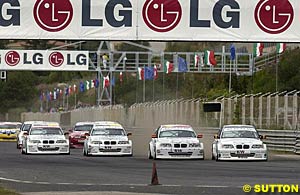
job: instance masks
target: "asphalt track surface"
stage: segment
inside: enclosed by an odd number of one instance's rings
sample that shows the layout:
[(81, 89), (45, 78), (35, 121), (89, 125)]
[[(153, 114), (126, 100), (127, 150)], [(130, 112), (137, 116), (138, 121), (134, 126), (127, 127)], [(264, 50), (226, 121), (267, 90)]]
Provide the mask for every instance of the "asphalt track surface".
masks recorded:
[[(257, 184), (300, 184), (300, 156), (281, 154), (271, 154), (268, 162), (218, 162), (210, 160), (150, 160), (144, 156), (122, 157), (83, 157), (81, 149), (71, 149), (71, 155), (21, 155), (20, 151), (16, 149), (14, 142), (0, 142), (0, 185), (17, 191), (23, 194), (106, 194), (141, 194), (145, 193), (156, 194), (224, 194), (247, 194), (241, 190), (243, 185), (248, 184), (252, 185)], [(154, 161), (157, 167), (158, 177), (160, 185), (151, 186), (152, 167)], [(248, 194), (257, 194), (252, 192)]]

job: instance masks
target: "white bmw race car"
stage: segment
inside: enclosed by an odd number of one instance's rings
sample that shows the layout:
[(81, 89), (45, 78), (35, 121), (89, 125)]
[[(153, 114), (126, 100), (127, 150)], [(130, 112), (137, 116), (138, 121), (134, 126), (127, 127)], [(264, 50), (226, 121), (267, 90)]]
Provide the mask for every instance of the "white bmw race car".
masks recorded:
[(150, 141), (149, 146), (148, 156), (151, 160), (153, 158), (156, 159), (204, 159), (204, 150), (203, 143), (197, 138), (202, 138), (202, 134), (197, 136), (193, 129), (190, 125), (162, 125), (157, 128), (155, 132), (152, 136), (152, 140)]
[(264, 137), (258, 134), (257, 130), (253, 126), (249, 125), (225, 125), (220, 131), (218, 135), (215, 135), (215, 139), (212, 145), (212, 159), (219, 160), (267, 160), (267, 146), (260, 140)]
[(25, 139), (23, 139), (22, 147), (21, 152), (22, 150), (22, 154), (70, 154), (69, 140), (66, 138), (61, 128), (60, 127), (52, 126), (35, 126), (30, 129), (29, 133), (26, 132), (24, 133)]
[(120, 124), (116, 122), (104, 121), (99, 122), (95, 122), (93, 127), (90, 133), (87, 133), (87, 138), (84, 143), (83, 154), (86, 156), (94, 155), (123, 156), (132, 156), (132, 141), (127, 138), (132, 133), (127, 133), (124, 129)]

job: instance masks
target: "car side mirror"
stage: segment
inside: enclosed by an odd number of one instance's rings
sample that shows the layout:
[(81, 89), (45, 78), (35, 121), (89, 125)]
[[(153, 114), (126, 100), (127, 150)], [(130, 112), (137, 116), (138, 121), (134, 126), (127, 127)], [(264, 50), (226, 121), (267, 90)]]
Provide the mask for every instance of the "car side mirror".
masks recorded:
[(69, 132), (65, 132), (64, 135), (67, 136), (69, 135)]
[(84, 136), (86, 137), (90, 136), (90, 133), (85, 133)]
[(67, 130), (71, 133), (73, 132), (73, 129), (71, 129)]
[(28, 132), (25, 132), (24, 131), (23, 136), (27, 137), (25, 136), (28, 136)]
[(220, 138), (216, 133), (214, 136), (214, 139), (219, 139)]
[(198, 134), (197, 137), (198, 138), (203, 138), (203, 135), (202, 134)]
[(128, 134), (127, 132), (127, 136), (131, 136), (132, 134), (130, 131)]
[(151, 138), (152, 137), (153, 138), (157, 138), (157, 135), (156, 134), (152, 134)]

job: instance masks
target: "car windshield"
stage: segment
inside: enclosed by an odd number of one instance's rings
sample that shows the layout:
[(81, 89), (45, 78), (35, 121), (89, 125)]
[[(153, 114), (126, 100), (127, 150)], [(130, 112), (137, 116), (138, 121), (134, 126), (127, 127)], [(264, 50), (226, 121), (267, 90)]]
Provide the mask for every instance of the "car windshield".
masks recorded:
[(0, 129), (18, 129), (19, 127), (19, 125), (9, 124), (2, 124), (4, 125), (0, 125)]
[(22, 127), (22, 131), (27, 131), (27, 133), (30, 129), (32, 125), (30, 124), (24, 124)]
[(93, 127), (93, 125), (77, 125), (76, 127), (75, 125), (74, 131), (90, 131)]
[(257, 132), (253, 131), (243, 130), (226, 130), (228, 131), (223, 131), (221, 135), (221, 138), (258, 138), (258, 136)]
[(168, 137), (172, 138), (173, 136), (173, 138), (182, 137), (191, 137), (195, 138), (196, 136), (194, 132), (193, 131), (181, 130), (164, 130), (166, 131), (161, 131), (159, 135), (160, 138)]
[(35, 128), (31, 129), (30, 134), (31, 135), (63, 135), (63, 134), (60, 128), (50, 128), (44, 127), (46, 128)]
[(103, 136), (111, 135), (116, 136), (124, 136), (126, 135), (124, 130), (123, 129), (107, 128), (96, 128), (98, 129), (93, 129), (92, 131), (92, 135)]

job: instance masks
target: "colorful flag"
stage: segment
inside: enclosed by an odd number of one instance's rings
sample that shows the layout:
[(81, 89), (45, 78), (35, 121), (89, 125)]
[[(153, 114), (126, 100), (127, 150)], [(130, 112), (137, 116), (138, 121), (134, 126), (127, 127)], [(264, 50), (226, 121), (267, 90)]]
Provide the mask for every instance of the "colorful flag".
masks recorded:
[(194, 67), (198, 67), (200, 62), (200, 56), (197, 54), (195, 54), (194, 57)]
[(108, 74), (107, 76), (103, 77), (102, 85), (103, 89), (109, 87), (110, 83), (109, 76)]
[(53, 94), (53, 100), (56, 100), (57, 98), (57, 93), (56, 89), (54, 89)]
[(144, 79), (147, 80), (153, 80), (154, 78), (154, 69), (155, 68), (151, 67), (148, 66), (144, 68)]
[(99, 80), (97, 79), (95, 79), (93, 80), (95, 88), (98, 88), (99, 86)]
[(188, 71), (187, 64), (187, 63), (185, 59), (179, 56), (178, 57), (178, 72), (187, 72)]
[(255, 43), (253, 47), (253, 56), (256, 57), (262, 56), (263, 53), (264, 45), (263, 43)]
[(81, 81), (79, 86), (80, 88), (80, 92), (84, 92), (85, 90), (85, 86), (83, 82)]
[(72, 86), (70, 85), (68, 89), (69, 89), (69, 95), (72, 95), (73, 90), (72, 92)]
[(73, 89), (74, 93), (77, 93), (77, 87), (75, 83), (73, 86)]
[(95, 86), (94, 81), (92, 79), (90, 82), (90, 88), (94, 88)]
[(158, 77), (158, 69), (156, 65), (154, 65), (154, 79), (156, 80)]
[(174, 64), (166, 60), (164, 64), (164, 71), (167, 75), (168, 74), (174, 71)]
[(205, 52), (204, 61), (205, 65), (216, 66), (217, 64), (217, 62), (215, 58), (214, 51), (212, 51), (206, 50)]
[(65, 89), (65, 95), (68, 96), (69, 94), (69, 88), (67, 86)]
[(235, 60), (236, 56), (236, 52), (234, 44), (231, 44), (230, 49), (230, 60)]
[(139, 66), (138, 71), (138, 79), (140, 80), (144, 80), (144, 68), (140, 68)]
[(286, 43), (277, 43), (276, 46), (276, 50), (277, 54), (279, 54), (283, 53), (286, 49)]
[(40, 94), (40, 101), (43, 101), (44, 99), (42, 91)]
[(112, 76), (111, 83), (112, 86), (115, 86), (115, 78), (116, 77)]
[(88, 90), (90, 89), (90, 85), (89, 81), (86, 81), (85, 84), (85, 89)]

